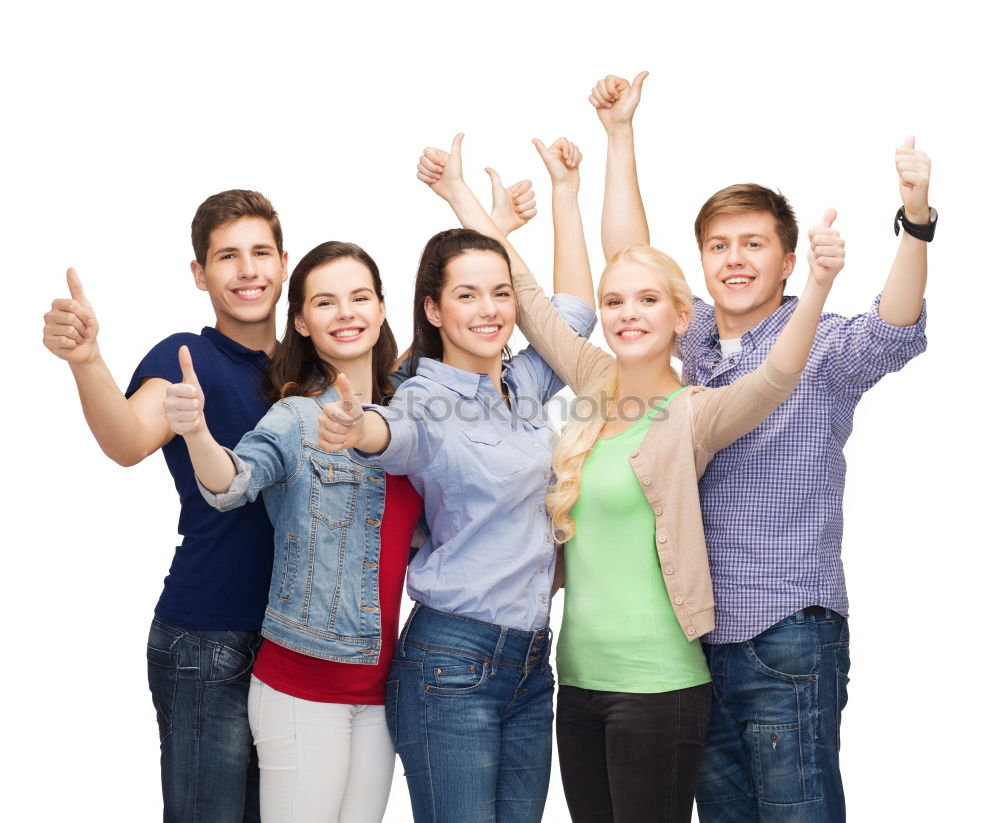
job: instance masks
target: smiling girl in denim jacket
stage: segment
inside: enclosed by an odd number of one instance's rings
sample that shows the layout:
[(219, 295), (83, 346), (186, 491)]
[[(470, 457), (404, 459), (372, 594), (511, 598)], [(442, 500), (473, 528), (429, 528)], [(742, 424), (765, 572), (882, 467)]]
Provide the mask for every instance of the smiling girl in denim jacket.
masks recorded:
[[(356, 447), (391, 471), (406, 473), (423, 497), (431, 537), (409, 565), (408, 592), (417, 602), (398, 644), (386, 688), (386, 710), (391, 734), (404, 765), (415, 823), (539, 822), (546, 798), (550, 771), (553, 679), (549, 662), (549, 608), (555, 553), (544, 502), (549, 483), (552, 436), (542, 406), (563, 384), (531, 347), (508, 359), (503, 354), (516, 320), (510, 269), (524, 266), (484, 211), (483, 218), (498, 239), (456, 228), (429, 240), (418, 270), (414, 308), (415, 350), (422, 354), (414, 376), (400, 388), (388, 408), (364, 411), (354, 401), (329, 404), (321, 424), (321, 442), (331, 448)], [(595, 321), (589, 266), (556, 271), (554, 307), (577, 333), (589, 334)], [(567, 181), (557, 195), (576, 212), (577, 149), (563, 139), (542, 152)], [(461, 178), (458, 136), (453, 144), (448, 174), (434, 189), (446, 199), (473, 197)], [(501, 186), (493, 172), (494, 192)]]
[(274, 566), (262, 632), (264, 640), (253, 670), (248, 712), (261, 770), (261, 812), (263, 821), (342, 821), (376, 823), (385, 811), (395, 760), (383, 709), (385, 682), (397, 631), (402, 585), (414, 526), (421, 511), (421, 500), (407, 479), (318, 448), (316, 417), (323, 404), (338, 399), (346, 378), (366, 402), (384, 402), (392, 392), (389, 379), (397, 348), (385, 317), (381, 279), (376, 264), (364, 250), (350, 243), (327, 242), (308, 252), (291, 275), (286, 332), (269, 366), (267, 392), (275, 403), (258, 425), (231, 452), (215, 443), (201, 416), (204, 399), (186, 346), (178, 353), (184, 381), (169, 388), (165, 408), (172, 430), (184, 436), (205, 500), (220, 510), (234, 509), (262, 494), (275, 530)]

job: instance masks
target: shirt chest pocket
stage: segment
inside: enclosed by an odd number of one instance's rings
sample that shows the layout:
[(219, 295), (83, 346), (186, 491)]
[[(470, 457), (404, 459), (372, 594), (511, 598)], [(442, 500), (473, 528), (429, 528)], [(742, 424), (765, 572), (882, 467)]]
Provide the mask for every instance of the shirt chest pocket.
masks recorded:
[(503, 438), (499, 432), (465, 429), (462, 433), (466, 447), (465, 451), (469, 454), (470, 464), (467, 468), (474, 474), (485, 470), (487, 474), (496, 477), (510, 477), (524, 471), (527, 467), (526, 455), (512, 442), (517, 435), (512, 433), (510, 440)]
[(311, 480), (310, 501), (310, 515), (332, 528), (339, 528), (351, 523), (355, 517), (362, 478), (361, 470), (347, 459), (332, 454), (323, 456), (310, 455)]

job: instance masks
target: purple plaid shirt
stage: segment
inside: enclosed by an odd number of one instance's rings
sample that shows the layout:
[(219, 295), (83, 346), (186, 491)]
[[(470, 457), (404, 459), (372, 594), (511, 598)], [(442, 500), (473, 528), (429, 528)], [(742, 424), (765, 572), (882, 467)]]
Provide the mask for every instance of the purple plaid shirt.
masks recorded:
[[(702, 511), (714, 589), (716, 628), (702, 639), (715, 644), (739, 642), (752, 638), (795, 611), (817, 604), (848, 616), (848, 601), (840, 553), (843, 528), (842, 503), (846, 468), (843, 447), (852, 430), (854, 410), (863, 393), (889, 372), (898, 370), (926, 348), (926, 306), (913, 327), (893, 327), (880, 318), (877, 298), (870, 312), (850, 318), (824, 313), (804, 373), (792, 396), (759, 427), (713, 457), (700, 483)], [(794, 311), (798, 298), (786, 296), (778, 309), (741, 337), (742, 351), (725, 358), (721, 355), (713, 307), (698, 299), (689, 332), (678, 342), (685, 383), (715, 387), (727, 385), (759, 366)]]

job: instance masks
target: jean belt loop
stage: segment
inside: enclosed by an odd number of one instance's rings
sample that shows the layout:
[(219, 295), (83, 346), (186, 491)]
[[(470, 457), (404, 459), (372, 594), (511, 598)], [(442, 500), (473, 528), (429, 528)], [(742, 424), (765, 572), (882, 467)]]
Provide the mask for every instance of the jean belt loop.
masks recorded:
[(491, 680), (496, 676), (498, 671), (500, 658), (504, 647), (508, 629), (505, 627), (501, 627), (500, 632), (495, 650), (494, 655), (490, 663), (490, 671), (488, 676)]
[(803, 609), (801, 609), (794, 613), (795, 622), (798, 624), (801, 624), (805, 622), (805, 613)]
[(418, 611), (421, 605), (419, 602), (415, 602), (414, 606), (410, 613), (400, 634), (398, 646), (400, 657), (404, 658), (406, 657), (405, 648), (405, 643), (408, 632), (412, 622)]

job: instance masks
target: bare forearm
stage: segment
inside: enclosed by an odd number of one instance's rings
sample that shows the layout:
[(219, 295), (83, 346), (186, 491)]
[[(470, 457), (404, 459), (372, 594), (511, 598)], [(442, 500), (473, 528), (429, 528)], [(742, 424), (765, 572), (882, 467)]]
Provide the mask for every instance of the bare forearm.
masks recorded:
[(500, 242), (508, 253), (511, 261), (512, 269), (518, 271), (528, 271), (526, 265), (508, 241), (506, 237), (497, 227), (468, 186), (463, 183), (455, 186), (454, 190), (448, 201), (463, 227), (477, 231)]
[(103, 359), (99, 353), (86, 363), (70, 365), (77, 387), (84, 416), (95, 439), (105, 454), (120, 465), (127, 466), (135, 465), (170, 439), (170, 434), (164, 419), (162, 426), (150, 426), (144, 422), (134, 406), (121, 392)]
[(649, 231), (638, 182), (634, 144), (634, 133), (630, 123), (616, 126), (609, 131), (601, 234), (605, 260), (609, 259), (621, 249), (631, 245), (649, 245)]
[(595, 307), (593, 282), (576, 187), (571, 185), (557, 185), (553, 186), (552, 199), (554, 234), (554, 293), (570, 294), (586, 302), (591, 308)]
[(366, 411), (360, 425), (361, 433), (359, 440), (353, 447), (360, 451), (370, 454), (379, 454), (387, 448), (390, 440), (390, 429), (384, 418), (375, 411)]
[[(920, 316), (927, 278), (927, 243), (902, 231), (899, 248), (884, 287), (879, 305), (879, 313), (883, 320), (890, 325), (902, 327), (914, 325)], [(926, 223), (929, 219), (929, 215), (908, 217), (913, 223)]]
[(795, 311), (771, 350), (770, 358), (774, 366), (780, 371), (786, 374), (796, 374), (804, 368), (813, 343), (818, 323), (830, 290), (830, 285), (820, 286), (810, 277), (796, 307)]
[(183, 435), (195, 473), (207, 490), (215, 494), (221, 494), (229, 489), (236, 475), (235, 467), (231, 458), (226, 452), (214, 439), (206, 426), (202, 426), (198, 431)]

